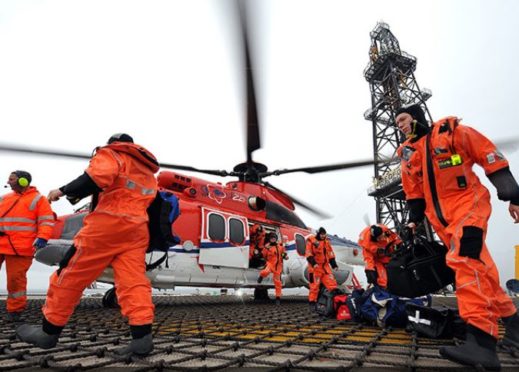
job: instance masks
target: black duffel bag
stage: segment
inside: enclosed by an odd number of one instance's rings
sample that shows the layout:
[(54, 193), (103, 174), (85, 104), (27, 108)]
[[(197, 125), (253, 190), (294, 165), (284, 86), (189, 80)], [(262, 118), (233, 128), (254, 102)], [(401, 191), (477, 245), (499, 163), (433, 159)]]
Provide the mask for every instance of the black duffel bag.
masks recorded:
[(415, 331), (422, 336), (436, 339), (440, 338), (445, 339), (453, 339), (451, 338), (465, 339), (466, 335), (466, 323), (460, 318), (458, 310), (445, 307), (426, 307), (411, 303), (406, 304), (409, 329)]
[(412, 242), (404, 249), (402, 249), (396, 253), (386, 267), (387, 273), (387, 291), (394, 295), (411, 298), (421, 296), (435, 292), (454, 282), (454, 272), (446, 264), (446, 258), (447, 248), (443, 245), (437, 242), (429, 242), (424, 238), (419, 236), (415, 236)]

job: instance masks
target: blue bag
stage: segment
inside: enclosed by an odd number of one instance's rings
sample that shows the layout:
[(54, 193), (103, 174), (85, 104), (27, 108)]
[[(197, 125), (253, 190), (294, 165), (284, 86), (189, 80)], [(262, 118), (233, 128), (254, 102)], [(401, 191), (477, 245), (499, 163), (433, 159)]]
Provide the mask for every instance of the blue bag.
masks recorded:
[(408, 320), (406, 309), (406, 304), (409, 303), (422, 306), (430, 306), (431, 302), (431, 298), (429, 295), (415, 298), (406, 298), (395, 296), (389, 293), (377, 286), (374, 286), (369, 295), (363, 302), (360, 308), (362, 318), (372, 324), (383, 327), (387, 326), (400, 327), (405, 327)]
[(149, 232), (149, 244), (147, 252), (158, 251), (165, 252), (164, 256), (153, 264), (147, 264), (147, 270), (152, 270), (166, 260), (169, 248), (177, 244), (182, 240), (173, 233), (172, 225), (180, 214), (180, 210), (178, 197), (172, 193), (167, 191), (158, 191), (152, 203), (147, 210), (149, 220), (148, 224)]

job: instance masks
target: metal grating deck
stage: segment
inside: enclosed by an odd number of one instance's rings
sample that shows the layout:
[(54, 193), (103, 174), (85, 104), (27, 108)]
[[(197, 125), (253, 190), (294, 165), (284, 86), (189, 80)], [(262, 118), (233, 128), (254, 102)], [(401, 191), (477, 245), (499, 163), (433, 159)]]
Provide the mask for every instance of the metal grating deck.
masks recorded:
[[(192, 296), (188, 297), (154, 297), (156, 308), (156, 319), (153, 326), (155, 349), (149, 357), (121, 359), (112, 352), (130, 340), (129, 329), (117, 309), (104, 309), (100, 299), (87, 298), (82, 300), (69, 324), (64, 330), (57, 347), (46, 351), (29, 346), (14, 339), (14, 325), (6, 321), (4, 309), (0, 318), (0, 370), (31, 370), (39, 367), (64, 370), (112, 369), (122, 367), (136, 371), (201, 369), (208, 370), (229, 368), (254, 367), (270, 370), (320, 370), (330, 368), (345, 370), (360, 367), (388, 367), (416, 370), (460, 369), (458, 365), (441, 358), (438, 352), (439, 345), (453, 344), (453, 340), (432, 340), (418, 337), (401, 329), (382, 329), (354, 323), (319, 318), (316, 314), (308, 311), (306, 298), (292, 297), (285, 299), (281, 306), (254, 303), (250, 298), (241, 299), (233, 296)], [(519, 354), (512, 350), (498, 349), (503, 368), (519, 369)], [(24, 316), (26, 321), (34, 323), (40, 320), (42, 300), (31, 300)], [(438, 297), (434, 303), (452, 305), (455, 299)]]

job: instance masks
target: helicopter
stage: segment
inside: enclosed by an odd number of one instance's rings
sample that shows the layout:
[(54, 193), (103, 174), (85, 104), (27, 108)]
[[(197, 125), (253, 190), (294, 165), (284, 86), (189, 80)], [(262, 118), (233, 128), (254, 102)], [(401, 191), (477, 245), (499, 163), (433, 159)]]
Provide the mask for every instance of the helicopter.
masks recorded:
[[(224, 185), (172, 171), (162, 171), (157, 178), (159, 187), (176, 195), (179, 199), (181, 214), (172, 227), (181, 240), (178, 245), (170, 247), (167, 262), (148, 272), (153, 288), (163, 289), (184, 286), (232, 288), (254, 288), (256, 299), (264, 299), (272, 283), (271, 279), (264, 280), (260, 285), (256, 281), (260, 268), (252, 267), (249, 259), (250, 227), (254, 224), (261, 224), (266, 231), (275, 232), (286, 247), (289, 257), (283, 272), (282, 279), (285, 288), (308, 286), (308, 275), (304, 254), (307, 237), (314, 232), (293, 212), (296, 205), (322, 216), (322, 212), (299, 200), (269, 183), (264, 178), (296, 172), (317, 173), (373, 165), (375, 161), (369, 160), (314, 167), (270, 170), (265, 165), (254, 161), (252, 154), (261, 147), (252, 63), (250, 57), (244, 8), (240, 8), (240, 15), (246, 76), (247, 108), (246, 147), (246, 161), (235, 166), (232, 171), (200, 169), (189, 166), (161, 163), (161, 168), (209, 174), (219, 176), (233, 176), (239, 178)], [(330, 235), (340, 269), (335, 274), (338, 284), (350, 289), (357, 284), (351, 264), (364, 264), (360, 250), (354, 243)], [(59, 217), (53, 238), (43, 252), (51, 255), (53, 251), (60, 252), (71, 245), (73, 236), (78, 231), (87, 212), (80, 210), (74, 214)], [(2, 145), (0, 150), (71, 158), (90, 159), (89, 155), (68, 152)], [(112, 269), (108, 269), (96, 280), (107, 283), (113, 283)], [(105, 296), (105, 303), (113, 303), (114, 290), (109, 290)], [(148, 263), (155, 261), (157, 252), (147, 254)], [(51, 265), (59, 262), (54, 259), (44, 262)]]
[[(240, 181), (231, 181), (224, 185), (170, 171), (161, 171), (157, 177), (160, 188), (174, 193), (179, 199), (181, 213), (173, 225), (174, 231), (182, 241), (168, 249), (167, 260), (147, 273), (153, 287), (159, 289), (172, 289), (178, 286), (233, 288), (254, 288), (254, 296), (258, 301), (267, 299), (267, 290), (274, 285), (271, 278), (265, 279), (261, 284), (257, 283), (259, 272), (263, 267), (254, 265), (249, 256), (251, 228), (253, 224), (260, 224), (266, 232), (274, 232), (285, 246), (289, 258), (284, 267), (282, 277), (284, 288), (308, 286), (309, 278), (305, 256), (306, 240), (313, 232), (293, 211), (295, 203), (284, 192), (262, 184)], [(55, 226), (54, 239), (49, 240), (48, 246), (37, 254), (36, 259), (45, 264), (54, 265), (58, 263), (61, 256), (72, 243), (72, 238), (79, 229), (87, 212), (83, 208), (74, 214), (60, 217)], [(339, 269), (334, 273), (338, 283), (347, 291), (359, 285), (351, 265), (363, 265), (361, 249), (350, 240), (328, 235), (336, 255)], [(107, 269), (96, 281), (104, 283), (113, 283), (112, 269)], [(147, 253), (147, 263), (152, 264), (162, 257), (162, 252)], [(112, 289), (105, 294), (104, 304), (110, 306), (115, 299)]]

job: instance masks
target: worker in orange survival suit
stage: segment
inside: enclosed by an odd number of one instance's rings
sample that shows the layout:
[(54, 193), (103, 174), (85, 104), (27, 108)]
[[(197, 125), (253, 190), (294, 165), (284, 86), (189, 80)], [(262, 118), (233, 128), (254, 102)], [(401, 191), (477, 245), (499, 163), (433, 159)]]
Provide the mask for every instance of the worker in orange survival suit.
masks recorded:
[(52, 233), (55, 218), (47, 198), (41, 195), (34, 186), (30, 186), (32, 178), (29, 172), (18, 170), (10, 174), (7, 182), (12, 192), (0, 198), (0, 269), (4, 261), (6, 265), (7, 285), (7, 319), (11, 321), (20, 321), (20, 315), (26, 307), (27, 299), (26, 295), (27, 279), (27, 272), (31, 266), (35, 249), (40, 249), (45, 247)]
[(250, 267), (258, 267), (263, 265), (263, 251), (265, 239), (265, 232), (262, 226), (258, 224), (254, 224), (250, 229), (250, 242), (249, 255)]
[(500, 286), (498, 271), (485, 243), (487, 224), (491, 212), (490, 195), (472, 169), (474, 163), (483, 167), (487, 176), (496, 188), (500, 200), (510, 201), (509, 211), (515, 223), (519, 223), (519, 186), (510, 172), (508, 162), (491, 141), (474, 129), (459, 123), (459, 118), (449, 117), (440, 120), (428, 127), (423, 110), (417, 104), (397, 110), (395, 123), (407, 138), (398, 151), (401, 160), (402, 182), (410, 212), (408, 227), (414, 229), (423, 219), (425, 214), (439, 236), (449, 250), (446, 256), (447, 265), (455, 271), (456, 291), (460, 315), (468, 325), (467, 341), (461, 345), (440, 348), (441, 355), (448, 359), (464, 364), (489, 368), (499, 368), (500, 364), (496, 352), (496, 343), (498, 336), (498, 318), (502, 319), (506, 328), (503, 343), (519, 347), (519, 319), (515, 306)]
[(69, 198), (80, 199), (89, 195), (94, 195), (94, 210), (84, 218), (84, 225), (75, 237), (73, 245), (61, 263), (59, 269), (50, 277), (50, 284), (43, 310), (43, 326), (24, 324), (17, 329), (17, 335), (21, 340), (45, 349), (54, 347), (63, 328), (69, 319), (78, 303), (85, 288), (101, 274), (103, 270), (109, 266), (113, 267), (116, 292), (122, 315), (128, 318), (132, 339), (128, 346), (117, 351), (120, 354), (145, 356), (153, 350), (151, 329), (154, 316), (154, 306), (152, 302), (150, 282), (145, 274), (145, 254), (149, 241), (147, 208), (152, 202), (157, 191), (157, 183), (154, 175), (159, 169), (158, 162), (148, 150), (134, 143), (132, 137), (126, 134), (116, 134), (110, 138), (107, 145), (97, 148), (86, 171), (79, 177), (61, 188), (50, 191), (48, 198), (53, 202), (65, 195)]
[(310, 236), (307, 240), (305, 257), (306, 256), (308, 264), (309, 282), (309, 305), (311, 310), (315, 309), (315, 305), (317, 301), (320, 287), (322, 283), (330, 292), (338, 287), (332, 269), (336, 270), (338, 266), (335, 259), (335, 255), (332, 247), (326, 235), (327, 231), (321, 226), (317, 231), (315, 236)]
[(283, 268), (283, 260), (287, 260), (288, 258), (283, 245), (277, 242), (278, 238), (275, 232), (270, 232), (267, 236), (267, 242), (264, 246), (263, 251), (263, 255), (267, 262), (266, 267), (260, 273), (257, 282), (261, 283), (265, 277), (272, 273), (273, 277), (273, 281), (275, 287), (276, 305), (280, 305), (280, 301), (282, 293), (282, 285), (281, 276)]
[(365, 266), (365, 272), (368, 284), (378, 285), (384, 289), (387, 285), (387, 273), (385, 267), (390, 260), (394, 252), (397, 251), (402, 241), (398, 235), (383, 224), (367, 226), (360, 234), (358, 244), (362, 247)]

